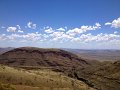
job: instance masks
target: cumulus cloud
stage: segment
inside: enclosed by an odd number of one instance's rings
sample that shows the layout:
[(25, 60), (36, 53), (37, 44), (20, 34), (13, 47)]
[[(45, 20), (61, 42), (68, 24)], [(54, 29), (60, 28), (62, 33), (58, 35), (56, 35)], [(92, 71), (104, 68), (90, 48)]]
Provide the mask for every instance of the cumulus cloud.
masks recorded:
[(42, 41), (47, 42), (45, 41), (49, 42), (47, 41), (63, 42), (70, 42), (77, 43), (75, 42), (80, 43), (94, 43), (92, 42), (97, 43), (112, 43), (112, 44), (120, 42), (120, 35), (116, 32), (115, 32), (111, 34), (104, 33), (106, 34), (101, 33), (96, 35), (92, 35), (91, 33), (86, 34), (82, 34), (78, 36), (69, 36), (71, 35), (64, 33), (66, 32), (56, 31), (57, 32), (53, 31), (55, 32), (48, 34), (42, 34), (37, 32), (33, 33), (21, 34), (14, 34), (8, 35), (4, 34), (0, 35), (0, 41), (3, 40), (22, 42), (26, 41), (27, 43), (27, 41), (32, 42), (44, 42)]
[(21, 29), (20, 25), (16, 25), (19, 30), (21, 30)]
[(25, 33), (21, 30), (18, 30), (19, 33)]
[(7, 30), (7, 32), (16, 32), (17, 28), (15, 27), (8, 27)]
[(50, 34), (50, 36), (55, 37), (59, 37), (63, 35), (65, 33), (63, 32), (52, 32), (54, 33)]
[(31, 22), (28, 22), (27, 25), (28, 28), (32, 29), (36, 29), (36, 27), (37, 25)]
[[(84, 25), (79, 28), (70, 29), (68, 30), (67, 27), (61, 28), (63, 27), (56, 29), (52, 29), (54, 28), (47, 26), (48, 27), (44, 27), (44, 33), (35, 32), (33, 33), (24, 33), (21, 29), (20, 25), (16, 25), (16, 27), (9, 27), (7, 28), (7, 32), (16, 32), (16, 31), (20, 33), (13, 33), (10, 35), (8, 35), (4, 34), (0, 35), (0, 40), (6, 40), (11, 41), (15, 40), (21, 42), (27, 41), (32, 42), (36, 42), (34, 41), (39, 42), (47, 41), (60, 42), (70, 42), (74, 43), (72, 42), (82, 43), (86, 43), (97, 42), (95, 43), (101, 42), (99, 43), (103, 42), (108, 43), (108, 42), (112, 43), (113, 42), (115, 43), (120, 42), (120, 36), (117, 31), (113, 32), (112, 34), (102, 33), (96, 35), (90, 34), (92, 33), (87, 33), (87, 34), (84, 32), (100, 29), (101, 27), (102, 26), (98, 23), (95, 23), (95, 25), (91, 26)], [(28, 27), (34, 29), (30, 26), (34, 26), (32, 22), (27, 23), (29, 24)], [(113, 24), (107, 23), (105, 24), (107, 25), (111, 25)], [(68, 31), (66, 31), (67, 28)], [(23, 34), (20, 34), (21, 33)]]
[(5, 37), (9, 40), (13, 40), (12, 41), (17, 39), (18, 38), (22, 37), (18, 34), (10, 34), (12, 35), (8, 35)]
[(35, 33), (30, 33), (23, 35), (22, 34), (22, 38), (30, 41), (39, 41), (41, 38), (42, 34), (41, 34), (37, 32)]
[(106, 25), (111, 25), (111, 27), (118, 28), (120, 27), (120, 16), (119, 18), (114, 20), (112, 22), (108, 22), (104, 24)]
[(7, 32), (13, 32), (24, 33), (21, 29), (20, 25), (16, 25), (16, 27), (9, 27), (7, 28)]
[(0, 40), (4, 40), (3, 39), (11, 41), (20, 41), (18, 42), (25, 41), (31, 41), (29, 42), (38, 41), (42, 41), (46, 39), (44, 39), (45, 37), (43, 35), (37, 32), (36, 33), (32, 33), (22, 34), (16, 34), (6, 35), (2, 35), (0, 36)]
[(101, 28), (101, 27), (100, 23), (95, 23), (96, 27), (94, 28), (98, 29), (96, 28)]
[(84, 25), (79, 28), (75, 28), (71, 30), (69, 30), (66, 32), (65, 33), (65, 28), (59, 28), (55, 30), (52, 30), (54, 29), (48, 26), (43, 28), (46, 29), (44, 30), (48, 35), (50, 40), (53, 41), (51, 40), (56, 41), (62, 41), (60, 40), (65, 41), (69, 41), (75, 38), (76, 36), (81, 34), (87, 31), (91, 30), (95, 30), (101, 28), (101, 25), (99, 23), (95, 23), (95, 25), (93, 26), (84, 26)]
[(74, 35), (84, 33), (87, 31), (94, 30), (101, 28), (101, 25), (99, 23), (95, 23), (95, 25), (93, 26), (84, 26), (84, 25), (79, 28), (75, 28), (71, 30), (68, 30), (66, 33), (72, 36), (76, 36)]
[(54, 31), (51, 27), (47, 27), (43, 29), (46, 29), (44, 31), (47, 33), (53, 33)]
[(59, 28), (56, 30), (61, 31), (65, 31), (65, 29), (63, 28)]
[(25, 40), (33, 42), (38, 42), (45, 41), (48, 37), (48, 35), (44, 34), (42, 34), (37, 32), (35, 33), (29, 33), (22, 35), (21, 36), (22, 39)]
[(113, 23), (108, 22), (106, 23), (104, 24), (106, 25), (111, 25)]
[(63, 41), (67, 41), (73, 38), (73, 37), (69, 35), (64, 32), (59, 31), (55, 31), (57, 32), (54, 32), (50, 34), (49, 35), (50, 39), (51, 37), (51, 41), (58, 41), (62, 42)]
[[(50, 39), (50, 41), (65, 42), (69, 42), (67, 41), (72, 42), (70, 41), (75, 42), (77, 42), (75, 41), (83, 43), (96, 42), (110, 42), (116, 40), (114, 41), (118, 40), (117, 41), (119, 40), (120, 42), (120, 35), (116, 33), (109, 34), (105, 34), (101, 33), (96, 35), (92, 35), (91, 33), (85, 34), (80, 34), (82, 35), (75, 37), (77, 36), (71, 36), (67, 34), (64, 32), (54, 32), (50, 34), (47, 36), (48, 42)], [(42, 39), (45, 38), (44, 36)]]
[(77, 37), (78, 38), (73, 38), (72, 41), (86, 42), (94, 42), (92, 41), (97, 42), (110, 42), (112, 39), (112, 41), (115, 40), (120, 40), (120, 35), (114, 34), (116, 33), (110, 34), (105, 34), (101, 33), (96, 35), (93, 35), (90, 33), (86, 34), (82, 34), (79, 38)]
[(6, 37), (6, 34), (1, 34), (0, 37), (0, 41), (8, 39)]
[(20, 25), (16, 25), (18, 30), (18, 33), (24, 33), (24, 31), (22, 31)]

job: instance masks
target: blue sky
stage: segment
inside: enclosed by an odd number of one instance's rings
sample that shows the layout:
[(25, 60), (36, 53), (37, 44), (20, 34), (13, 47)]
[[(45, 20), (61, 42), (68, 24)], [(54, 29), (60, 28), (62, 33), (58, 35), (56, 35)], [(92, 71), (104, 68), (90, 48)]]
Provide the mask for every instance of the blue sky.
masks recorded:
[(54, 48), (68, 48), (89, 49), (120, 49), (120, 0), (0, 0), (0, 47), (14, 47), (31, 46), (35, 47)]

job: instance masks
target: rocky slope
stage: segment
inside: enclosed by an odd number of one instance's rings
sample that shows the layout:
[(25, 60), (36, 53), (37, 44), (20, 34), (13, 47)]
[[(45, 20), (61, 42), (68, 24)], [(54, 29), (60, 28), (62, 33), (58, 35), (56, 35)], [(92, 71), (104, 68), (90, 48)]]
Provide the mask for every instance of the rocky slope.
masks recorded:
[(77, 70), (76, 73), (76, 77), (80, 80), (84, 81), (85, 82), (92, 87), (96, 88), (98, 90), (120, 90), (120, 61), (117, 61), (113, 62), (103, 62), (97, 65), (95, 65), (91, 67), (89, 66), (85, 68)]
[(6, 52), (1, 55), (0, 56), (0, 64), (8, 65), (9, 66), (20, 67), (31, 70), (31, 69), (35, 69), (48, 68), (56, 72), (61, 72), (65, 74), (65, 75), (79, 80), (84, 82), (85, 83), (90, 87), (94, 88), (98, 90), (120, 90), (120, 61), (110, 62), (111, 61), (103, 62), (89, 60), (85, 60), (81, 58), (74, 54), (70, 53), (70, 52), (59, 49), (46, 49), (30, 47), (23, 47), (21, 48), (17, 48), (10, 51)]
[(89, 64), (88, 62), (80, 58), (78, 58), (78, 56), (69, 52), (63, 50), (57, 49), (43, 49), (39, 48), (27, 47), (23, 47), (21, 48), (17, 48), (10, 51), (6, 52), (1, 55), (0, 56), (0, 63), (3, 64), (13, 66), (35, 66), (40, 67), (38, 66), (49, 67), (81, 67), (85, 66)]

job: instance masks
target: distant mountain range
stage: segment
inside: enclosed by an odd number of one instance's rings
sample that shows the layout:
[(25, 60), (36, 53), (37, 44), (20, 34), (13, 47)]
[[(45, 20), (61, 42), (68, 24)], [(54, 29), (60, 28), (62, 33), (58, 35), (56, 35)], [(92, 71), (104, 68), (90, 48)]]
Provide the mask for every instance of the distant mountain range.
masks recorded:
[(7, 47), (5, 48), (0, 48), (0, 54), (2, 54), (15, 48), (11, 47)]
[(65, 50), (73, 53), (76, 54), (84, 59), (91, 60), (105, 61), (115, 61), (120, 60), (120, 50), (106, 50), (108, 49), (104, 50), (98, 50), (100, 49), (96, 50), (90, 50), (76, 49), (65, 49)]

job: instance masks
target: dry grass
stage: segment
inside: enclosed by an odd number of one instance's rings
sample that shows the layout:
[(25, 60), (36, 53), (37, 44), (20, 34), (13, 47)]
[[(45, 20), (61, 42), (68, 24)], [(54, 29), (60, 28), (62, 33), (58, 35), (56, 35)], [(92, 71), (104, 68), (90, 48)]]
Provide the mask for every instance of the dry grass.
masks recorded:
[(13, 85), (16, 89), (17, 90), (93, 90), (87, 86), (87, 85), (82, 82), (75, 79), (73, 79), (64, 75), (64, 74), (52, 71), (50, 69), (46, 69), (32, 70), (26, 70), (18, 68), (18, 69), (13, 68), (1, 65), (0, 66), (0, 82), (5, 83), (9, 83)]

